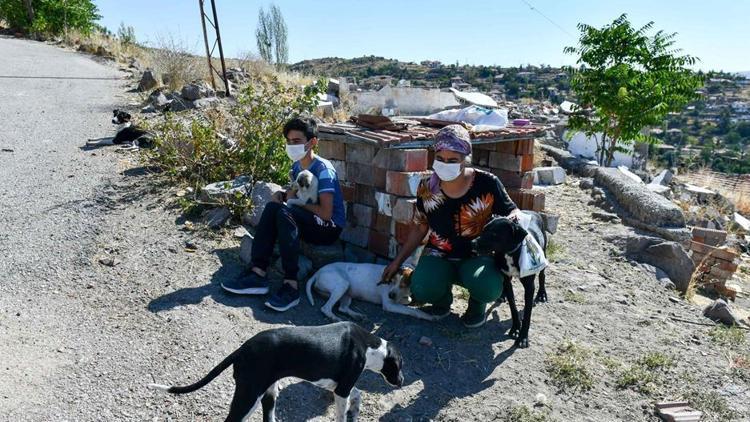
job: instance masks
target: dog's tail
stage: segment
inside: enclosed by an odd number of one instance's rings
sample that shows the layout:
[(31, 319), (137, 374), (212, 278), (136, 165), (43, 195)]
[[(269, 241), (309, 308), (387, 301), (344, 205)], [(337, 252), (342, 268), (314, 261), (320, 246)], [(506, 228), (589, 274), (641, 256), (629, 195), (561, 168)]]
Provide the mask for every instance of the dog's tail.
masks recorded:
[(208, 373), (203, 379), (193, 384), (186, 386), (170, 386), (159, 384), (149, 384), (147, 387), (163, 391), (173, 394), (186, 394), (197, 390), (203, 387), (209, 383), (219, 375), (231, 365), (234, 363), (235, 355), (238, 352), (234, 352), (228, 356)]
[(307, 281), (306, 286), (306, 293), (309, 301), (312, 306), (314, 306), (314, 300), (312, 292), (312, 289), (314, 284), (317, 280), (318, 276), (318, 272), (317, 272)]

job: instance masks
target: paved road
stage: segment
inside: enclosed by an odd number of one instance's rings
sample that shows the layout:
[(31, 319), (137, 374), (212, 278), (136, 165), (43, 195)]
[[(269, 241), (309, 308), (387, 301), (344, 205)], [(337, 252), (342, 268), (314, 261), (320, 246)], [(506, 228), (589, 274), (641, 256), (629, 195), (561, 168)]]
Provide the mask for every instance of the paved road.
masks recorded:
[(79, 148), (87, 138), (101, 136), (113, 130), (107, 119), (118, 94), (122, 92), (122, 74), (85, 56), (41, 43), (16, 39), (0, 38), (0, 183), (0, 381), (0, 420), (36, 420), (62, 417), (63, 396), (70, 393), (53, 388), (72, 373), (70, 367), (81, 363), (69, 351), (79, 349), (79, 330), (88, 329), (86, 318), (73, 305), (77, 300), (75, 286), (89, 282), (94, 276), (87, 265), (82, 265), (102, 222), (96, 215), (95, 199), (97, 191), (116, 175), (116, 159), (113, 154), (93, 154)]

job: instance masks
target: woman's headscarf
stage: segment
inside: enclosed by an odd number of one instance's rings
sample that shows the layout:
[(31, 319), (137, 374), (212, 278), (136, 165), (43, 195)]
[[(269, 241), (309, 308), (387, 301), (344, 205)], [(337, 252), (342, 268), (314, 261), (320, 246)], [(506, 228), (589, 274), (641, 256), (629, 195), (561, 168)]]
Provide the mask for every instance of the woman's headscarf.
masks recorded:
[[(444, 127), (436, 134), (433, 148), (436, 153), (444, 150), (456, 152), (465, 156), (471, 155), (472, 149), (469, 132), (462, 126), (457, 124), (453, 124)], [(440, 180), (434, 172), (429, 181), (429, 188), (434, 193), (438, 193)]]

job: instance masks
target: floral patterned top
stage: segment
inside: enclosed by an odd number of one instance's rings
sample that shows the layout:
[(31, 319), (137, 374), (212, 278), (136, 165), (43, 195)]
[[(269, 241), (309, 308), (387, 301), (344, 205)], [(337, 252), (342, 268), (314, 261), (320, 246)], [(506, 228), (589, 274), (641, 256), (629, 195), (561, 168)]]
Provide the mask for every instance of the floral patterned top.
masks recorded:
[(460, 198), (449, 198), (438, 187), (434, 193), (429, 187), (429, 179), (423, 179), (419, 186), (414, 221), (418, 224), (427, 224), (430, 229), (428, 242), (422, 255), (430, 255), (453, 259), (463, 259), (471, 256), (471, 240), (479, 236), (493, 215), (500, 216), (507, 216), (517, 207), (510, 198), (500, 180), (493, 174), (475, 169), (475, 175), (469, 190)]

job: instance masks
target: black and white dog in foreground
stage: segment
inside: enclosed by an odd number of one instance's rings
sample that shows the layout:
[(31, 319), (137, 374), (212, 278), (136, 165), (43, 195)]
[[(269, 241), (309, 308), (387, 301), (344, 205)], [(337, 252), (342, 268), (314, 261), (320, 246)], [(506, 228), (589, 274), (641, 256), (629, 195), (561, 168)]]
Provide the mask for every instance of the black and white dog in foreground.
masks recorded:
[(133, 125), (132, 122), (132, 116), (126, 111), (115, 109), (113, 112), (112, 123), (118, 126), (114, 137), (107, 137), (95, 139), (89, 139), (87, 145), (92, 146), (113, 145), (122, 145), (128, 147), (133, 147), (148, 148), (152, 146), (153, 140), (148, 132)]
[[(534, 300), (534, 296), (536, 273), (520, 278), (520, 264), (522, 249), (525, 245), (524, 241), (528, 235), (532, 236), (542, 249), (545, 255), (548, 242), (545, 222), (539, 213), (524, 210), (525, 217), (530, 219), (527, 230), (523, 228), (517, 221), (504, 217), (495, 218), (485, 226), (481, 235), (473, 241), (476, 252), (480, 255), (493, 255), (497, 268), (506, 275), (504, 279), (503, 294), (508, 301), (512, 319), (512, 326), (507, 335), (516, 339), (515, 346), (526, 349), (529, 345), (528, 334), (531, 321), (532, 303), (547, 302), (547, 296), (545, 284), (545, 270), (539, 271), (539, 290)], [(519, 277), (524, 289), (524, 314), (522, 323), (519, 318), (511, 281), (512, 277)]]
[(152, 384), (148, 386), (175, 394), (183, 394), (195, 391), (205, 386), (231, 365), (234, 371), (235, 391), (226, 421), (243, 421), (261, 404), (264, 422), (275, 421), (275, 404), (278, 393), (278, 381), (289, 376), (302, 379), (333, 392), (336, 406), (336, 421), (344, 422), (348, 411), (355, 422), (358, 418), (361, 395), (355, 384), (365, 369), (380, 373), (391, 386), (399, 387), (403, 385), (402, 357), (394, 346), (351, 322), (341, 322), (327, 325), (308, 327), (286, 327), (264, 331), (252, 337), (215, 367), (201, 380), (191, 385), (182, 387)]

